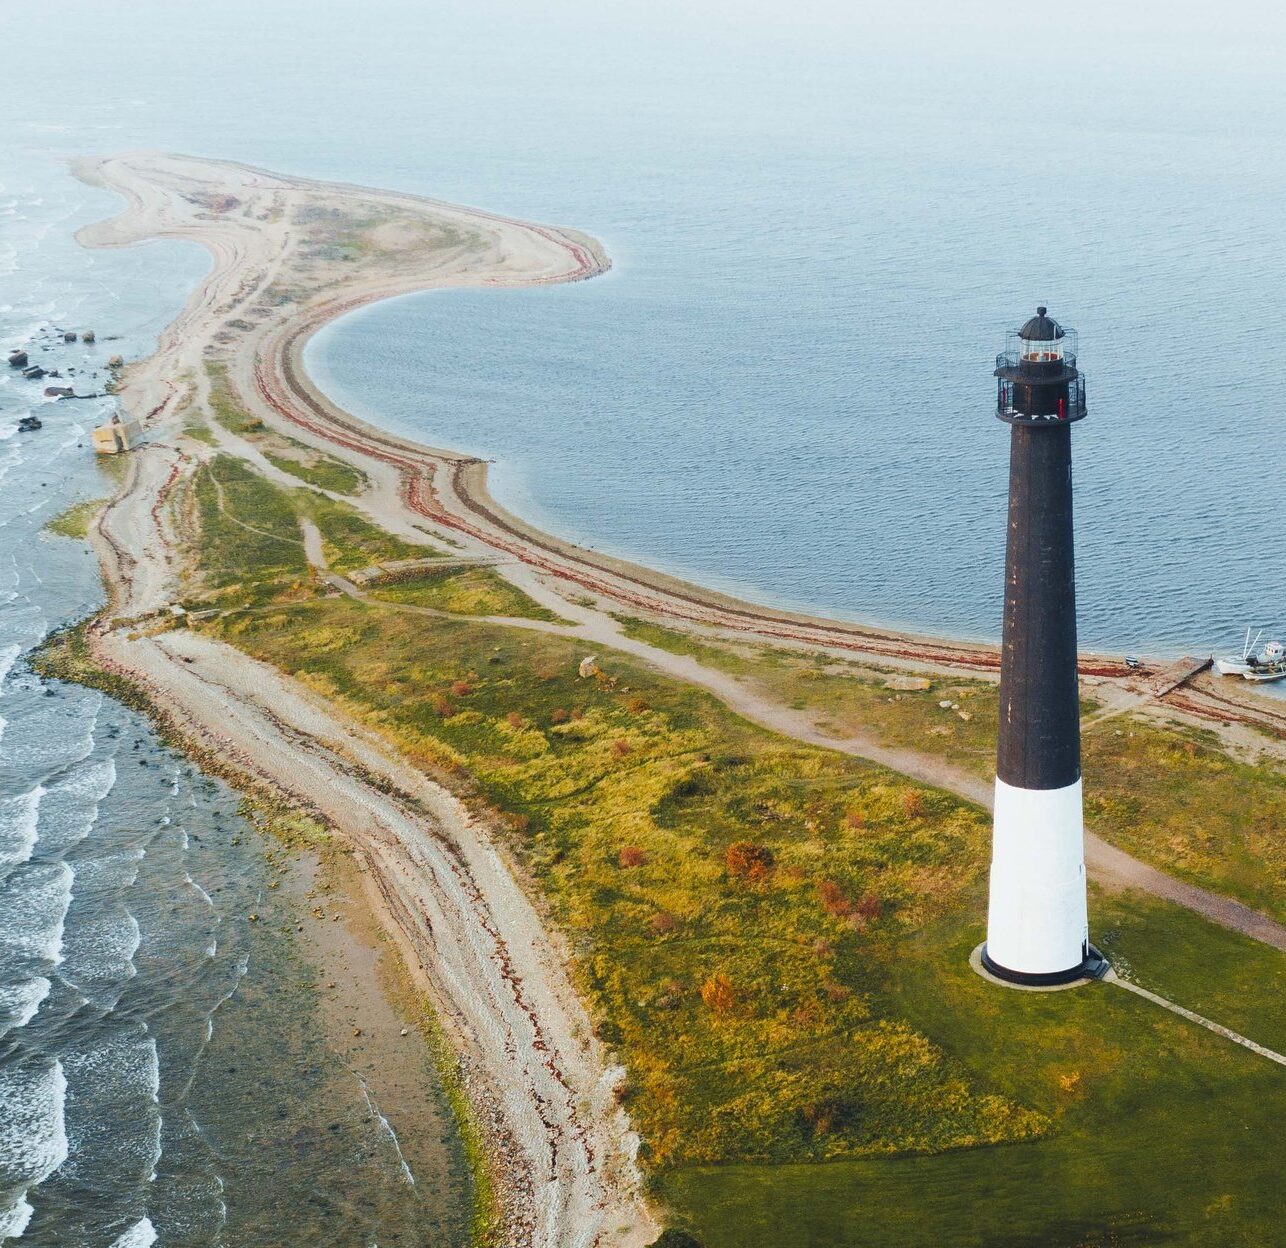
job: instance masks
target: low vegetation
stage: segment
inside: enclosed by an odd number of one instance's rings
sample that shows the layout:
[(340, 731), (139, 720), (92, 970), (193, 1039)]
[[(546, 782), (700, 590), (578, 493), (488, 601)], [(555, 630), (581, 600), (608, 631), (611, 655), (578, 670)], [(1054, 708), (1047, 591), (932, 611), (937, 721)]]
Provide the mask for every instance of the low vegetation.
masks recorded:
[(536, 603), (490, 568), (483, 566), (458, 566), (421, 570), (411, 579), (401, 583), (380, 585), (372, 589), (371, 596), (379, 601), (428, 607), (460, 615), (503, 617), (522, 617), (558, 622), (558, 616)]
[(76, 502), (57, 516), (49, 520), (44, 527), (48, 532), (64, 537), (83, 540), (88, 537), (91, 524), (106, 502), (103, 498)]

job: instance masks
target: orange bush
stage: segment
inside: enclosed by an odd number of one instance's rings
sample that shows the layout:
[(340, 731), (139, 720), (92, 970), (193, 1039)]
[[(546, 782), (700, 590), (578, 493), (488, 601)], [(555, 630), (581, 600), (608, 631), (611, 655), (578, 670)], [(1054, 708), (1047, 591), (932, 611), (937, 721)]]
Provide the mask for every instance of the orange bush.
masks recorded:
[(466, 680), (456, 680), (451, 687), (451, 692), (454, 697), (463, 697), (467, 696), (473, 692), (472, 686)]
[(641, 714), (650, 710), (650, 705), (644, 697), (636, 695), (628, 699), (626, 705), (628, 710), (634, 714)]
[(848, 811), (844, 817), (844, 822), (849, 828), (856, 829), (860, 829), (866, 825), (866, 818), (865, 814), (859, 811)]
[(923, 815), (925, 807), (923, 795), (919, 790), (907, 789), (902, 793), (902, 806), (905, 815), (910, 818), (917, 818)]
[(623, 868), (636, 868), (646, 863), (646, 853), (641, 847), (634, 845), (630, 845), (620, 848), (618, 855), (619, 865)]
[(721, 971), (707, 979), (700, 989), (702, 1000), (709, 1009), (717, 1015), (723, 1015), (732, 1010), (736, 1003), (736, 992), (730, 979)]
[(510, 726), (516, 729), (523, 727), (524, 723), (522, 715), (516, 711), (508, 713), (506, 719)]
[(629, 742), (624, 739), (617, 739), (612, 742), (611, 749), (614, 756), (618, 758), (623, 758), (632, 752), (632, 748)]
[(725, 854), (725, 864), (729, 875), (733, 878), (758, 883), (766, 879), (774, 867), (775, 860), (771, 849), (745, 841), (737, 841), (729, 845)]
[(851, 904), (843, 889), (836, 882), (829, 880), (823, 880), (817, 885), (818, 895), (824, 909), (830, 914), (838, 916), (845, 916), (850, 912)]
[(433, 708), (436, 714), (443, 718), (451, 717), (455, 712), (455, 708), (449, 699), (445, 697), (437, 697), (433, 703)]
[(571, 717), (568, 711), (563, 708), (557, 708), (550, 713), (550, 722), (553, 724), (562, 724), (567, 722)]

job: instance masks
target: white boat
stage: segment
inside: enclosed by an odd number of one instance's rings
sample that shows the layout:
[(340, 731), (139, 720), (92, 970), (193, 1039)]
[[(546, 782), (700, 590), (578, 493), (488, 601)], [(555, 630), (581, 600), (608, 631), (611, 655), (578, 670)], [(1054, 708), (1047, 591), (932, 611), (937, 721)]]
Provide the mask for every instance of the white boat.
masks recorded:
[(1259, 647), (1262, 629), (1252, 642), (1248, 628), (1241, 656), (1224, 656), (1215, 659), (1214, 668), (1221, 675), (1238, 675), (1249, 681), (1263, 682), (1286, 678), (1286, 647), (1280, 641), (1270, 641)]

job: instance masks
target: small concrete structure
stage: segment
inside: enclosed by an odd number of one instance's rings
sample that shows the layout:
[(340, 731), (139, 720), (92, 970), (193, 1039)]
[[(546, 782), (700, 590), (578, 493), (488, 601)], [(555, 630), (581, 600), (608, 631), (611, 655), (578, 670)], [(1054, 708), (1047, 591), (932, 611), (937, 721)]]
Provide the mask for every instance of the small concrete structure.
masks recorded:
[(122, 420), (119, 415), (114, 415), (109, 423), (95, 428), (92, 432), (92, 439), (95, 452), (99, 454), (119, 454), (135, 448), (143, 441), (142, 429), (138, 421), (131, 419)]

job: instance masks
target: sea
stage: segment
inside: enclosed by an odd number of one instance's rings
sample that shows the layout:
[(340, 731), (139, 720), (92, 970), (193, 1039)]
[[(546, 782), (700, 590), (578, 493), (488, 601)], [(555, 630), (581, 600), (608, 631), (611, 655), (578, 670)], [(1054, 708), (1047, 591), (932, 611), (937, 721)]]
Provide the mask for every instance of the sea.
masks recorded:
[[(348, 315), (310, 343), (308, 367), (343, 405), (395, 431), (491, 459), (501, 502), (557, 534), (767, 603), (956, 637), (996, 638), (1000, 619), (1008, 432), (994, 417), (994, 354), (1039, 302), (1078, 331), (1091, 415), (1074, 430), (1080, 625), (1086, 647), (1158, 655), (1239, 649), (1246, 627), (1286, 634), (1286, 492), (1282, 447), (1286, 305), (1286, 18), (1277, 6), (1087, 2), (1068, 10), (923, 0), (876, 6), (784, 0), (518, 3), (514, 0), (224, 0), (217, 5), (65, 3), (6, 13), (11, 52), (0, 86), (0, 347), (23, 347), (85, 392), (98, 388), (106, 355), (143, 356), (208, 263), (199, 249), (172, 242), (89, 254), (72, 234), (119, 205), (69, 175), (69, 158), (147, 147), (235, 159), (292, 173), (420, 193), (595, 234), (614, 261), (608, 276), (570, 286), (413, 295)], [(466, 1231), (466, 1189), (445, 1170), (410, 1186), (379, 1121), (327, 1039), (305, 950), (246, 921), (255, 906), (270, 914), (263, 845), (228, 791), (170, 752), (135, 714), (100, 694), (39, 679), (27, 659), (43, 636), (102, 601), (87, 547), (42, 529), (67, 504), (111, 491), (86, 442), (112, 400), (45, 401), (42, 386), (0, 366), (0, 1240), (39, 1245), (456, 1243)], [(57, 330), (89, 327), (98, 344), (64, 344)], [(44, 428), (19, 435), (16, 419), (34, 411)]]

